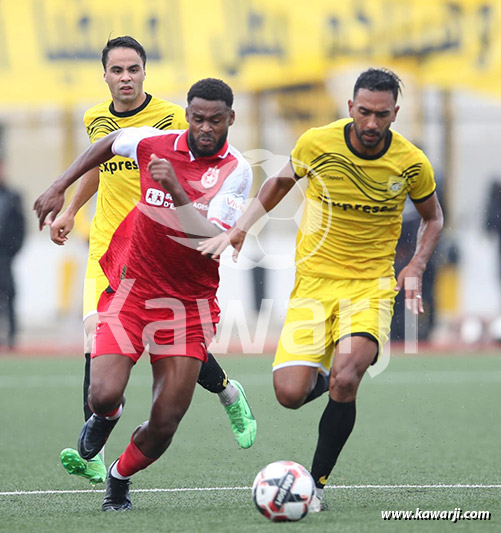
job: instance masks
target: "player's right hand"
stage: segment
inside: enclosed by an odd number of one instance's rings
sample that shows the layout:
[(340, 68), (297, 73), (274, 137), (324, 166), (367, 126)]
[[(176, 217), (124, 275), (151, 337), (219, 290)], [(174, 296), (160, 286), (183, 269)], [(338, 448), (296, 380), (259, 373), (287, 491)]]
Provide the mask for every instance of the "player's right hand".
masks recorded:
[(61, 210), (64, 203), (64, 191), (60, 191), (60, 189), (53, 184), (41, 195), (38, 198), (35, 202), (33, 208), (36, 212), (39, 222), (39, 229), (42, 230), (44, 225), (51, 225), (57, 215)]
[(75, 220), (74, 216), (71, 215), (66, 212), (64, 212), (54, 220), (50, 226), (50, 237), (53, 242), (58, 245), (64, 245), (68, 238), (67, 235), (70, 233), (74, 226)]
[(229, 245), (232, 245), (234, 249), (232, 256), (234, 262), (237, 262), (238, 256), (244, 242), (247, 233), (237, 227), (234, 227), (229, 230), (221, 233), (211, 238), (201, 241), (197, 249), (201, 254), (215, 259), (219, 257)]

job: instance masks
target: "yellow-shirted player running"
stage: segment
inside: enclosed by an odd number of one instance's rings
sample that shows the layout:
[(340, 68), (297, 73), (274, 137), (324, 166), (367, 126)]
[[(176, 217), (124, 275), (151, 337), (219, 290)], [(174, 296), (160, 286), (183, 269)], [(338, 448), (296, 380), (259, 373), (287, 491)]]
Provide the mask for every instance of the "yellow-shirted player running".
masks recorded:
[[(433, 169), (423, 152), (389, 127), (398, 114), (397, 98), (400, 91), (400, 79), (387, 69), (369, 69), (361, 74), (355, 83), (353, 97), (348, 103), (350, 118), (308, 131), (301, 136), (291, 154), (291, 161), (265, 183), (234, 229), (201, 243), (199, 250), (217, 257), (230, 243), (234, 246), (234, 260), (238, 256), (247, 232), (255, 221), (278, 204), (298, 179), (307, 178), (305, 210), (297, 237), (296, 280), (273, 366), (274, 386), (277, 399), (283, 406), (296, 409), (329, 389), (329, 402), (320, 420), (318, 441), (311, 470), (317, 489), (310, 511), (320, 511), (323, 488), (355, 423), (355, 401), (360, 381), (388, 338), (395, 294), (404, 287), (408, 306), (417, 314), (424, 312), (421, 297), (422, 274), (439, 238), (443, 223), (442, 212), (436, 195)], [(401, 231), (402, 213), (407, 194), (412, 199), (421, 219), (415, 254), (395, 281), (393, 266), (396, 244)]]
[[(93, 414), (87, 402), (90, 376), (90, 355), (93, 337), (97, 323), (97, 303), (101, 294), (109, 285), (98, 261), (106, 251), (115, 230), (134, 206), (140, 196), (139, 169), (133, 160), (117, 156), (88, 173), (80, 181), (79, 186), (66, 210), (51, 223), (61, 208), (64, 200), (64, 193), (53, 187), (53, 208), (45, 222), (50, 224), (51, 239), (57, 244), (64, 245), (73, 226), (76, 213), (97, 191), (97, 203), (89, 238), (89, 253), (84, 285), (83, 308), (85, 335), (85, 371), (83, 397), (85, 421)], [(84, 123), (92, 144), (112, 131), (128, 127), (151, 126), (161, 129), (187, 129), (185, 110), (179, 106), (145, 93), (143, 87), (145, 76), (146, 53), (141, 44), (131, 37), (125, 36), (109, 40), (102, 53), (104, 79), (110, 89), (111, 99), (89, 109), (84, 116)], [(257, 426), (241, 384), (234, 380), (228, 380), (226, 374), (209, 352), (209, 361), (203, 364), (198, 382), (206, 389), (217, 394), (229, 417), (235, 439), (241, 448), (249, 448), (255, 440)], [(69, 448), (61, 451), (61, 462), (69, 473), (85, 477), (93, 484), (106, 481), (106, 470), (102, 453), (89, 462), (83, 460), (76, 450)]]
[[(108, 287), (108, 281), (101, 268), (99, 260), (106, 251), (113, 235), (118, 226), (134, 206), (140, 196), (139, 169), (135, 161), (116, 155), (112, 160), (99, 167), (96, 210), (92, 221), (89, 238), (89, 254), (85, 279), (83, 309), (84, 322), (91, 316), (96, 315), (97, 302), (101, 294)], [(84, 122), (90, 141), (93, 143), (111, 132), (121, 128), (147, 126), (163, 129), (186, 129), (185, 111), (182, 107), (145, 93), (145, 99), (140, 106), (129, 111), (116, 111), (114, 100), (104, 102), (93, 107), (84, 114)], [(63, 241), (68, 233), (60, 227), (66, 216), (73, 218), (76, 213), (80, 195), (77, 193), (65, 212), (51, 227), (51, 237), (56, 241)], [(132, 50), (126, 54), (135, 54)], [(121, 88), (122, 92), (130, 90)], [(111, 70), (116, 69), (115, 65)]]

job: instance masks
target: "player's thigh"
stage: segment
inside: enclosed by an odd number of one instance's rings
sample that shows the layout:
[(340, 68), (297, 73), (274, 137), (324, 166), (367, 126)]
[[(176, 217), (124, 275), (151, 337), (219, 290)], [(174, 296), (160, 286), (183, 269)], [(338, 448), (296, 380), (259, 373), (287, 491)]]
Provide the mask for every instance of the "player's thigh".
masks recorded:
[(176, 299), (170, 299), (168, 306), (164, 308), (152, 308), (145, 311), (145, 320), (147, 324), (143, 332), (143, 343), (147, 348), (152, 364), (165, 357), (180, 356), (189, 356), (207, 362), (207, 347), (210, 343), (216, 331), (216, 325), (219, 319), (219, 308), (216, 301), (203, 302), (204, 309), (199, 308), (200, 300), (195, 303)]
[(109, 283), (99, 263), (99, 259), (100, 255), (95, 253), (90, 253), (88, 258), (84, 282), (83, 299), (83, 317), (84, 319), (91, 314), (96, 313), (98, 301), (103, 291), (108, 287)]
[(129, 379), (131, 370), (134, 363), (132, 359), (121, 354), (106, 354), (91, 358), (91, 374), (90, 401), (96, 409), (97, 404), (119, 404), (122, 398)]
[(326, 292), (323, 286), (322, 280), (308, 277), (299, 277), (290, 299), (286, 317), (277, 348), (273, 365), (274, 372), (290, 366), (300, 366), (313, 367), (328, 374), (332, 357), (332, 301), (326, 298)]
[(332, 335), (336, 345), (336, 358), (338, 353), (352, 353), (352, 343), (357, 336), (374, 340), (378, 348), (377, 354), (388, 340), (395, 297), (396, 294), (394, 290), (395, 281), (390, 278), (371, 280), (352, 280), (343, 287), (340, 283), (339, 310), (336, 319), (333, 323)]
[(104, 290), (108, 287), (109, 283), (100, 266), (97, 256), (93, 255), (89, 255), (84, 282), (83, 299), (83, 316), (85, 337), (84, 341), (85, 345), (85, 351), (89, 353), (92, 351), (92, 344), (98, 320), (97, 307), (100, 297)]
[(96, 329), (98, 321), (98, 312), (91, 314), (87, 315), (84, 321), (85, 342), (85, 346), (86, 352), (91, 353), (94, 336)]
[(331, 371), (331, 380), (344, 375), (345, 379), (359, 382), (368, 368), (375, 360), (378, 350), (378, 344), (376, 339), (369, 335), (355, 335), (342, 337), (336, 348)]
[(144, 350), (142, 336), (146, 323), (142, 313), (145, 301), (137, 300), (131, 297), (126, 297), (122, 294), (115, 292), (108, 287), (102, 294), (98, 303), (98, 321), (92, 349), (91, 358), (111, 354), (120, 354), (129, 358), (133, 363), (137, 362)]

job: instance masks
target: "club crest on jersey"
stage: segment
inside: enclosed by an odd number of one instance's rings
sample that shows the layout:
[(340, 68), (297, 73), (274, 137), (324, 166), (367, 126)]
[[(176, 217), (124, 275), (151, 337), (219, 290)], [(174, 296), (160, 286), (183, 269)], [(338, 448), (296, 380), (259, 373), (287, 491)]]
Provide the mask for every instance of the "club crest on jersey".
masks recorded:
[(403, 189), (405, 182), (405, 178), (398, 176), (391, 176), (388, 180), (388, 184), (387, 186), (389, 191), (394, 193), (398, 193)]
[(221, 170), (215, 167), (209, 167), (207, 171), (202, 175), (201, 182), (202, 186), (207, 189), (213, 187), (217, 182), (219, 175), (219, 171)]

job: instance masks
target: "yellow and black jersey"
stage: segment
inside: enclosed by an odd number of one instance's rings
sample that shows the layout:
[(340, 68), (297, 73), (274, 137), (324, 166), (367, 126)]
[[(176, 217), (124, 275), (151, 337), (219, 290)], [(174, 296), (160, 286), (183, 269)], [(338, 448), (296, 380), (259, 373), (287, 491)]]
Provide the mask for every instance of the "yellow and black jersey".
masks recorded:
[(382, 151), (374, 156), (366, 157), (356, 151), (349, 140), (349, 131), (352, 126), (352, 119), (342, 119), (325, 126), (308, 130), (299, 139), (291, 155), (291, 160), (296, 176), (308, 178), (305, 209), (297, 238), (296, 262), (298, 271), (309, 275), (339, 279), (364, 279), (392, 276), (396, 242), (400, 236), (403, 206), (407, 195), (416, 203), (428, 199), (434, 192), (436, 188), (432, 166), (423, 152), (396, 132), (389, 130)]
[[(140, 189), (139, 170), (135, 162), (126, 158), (116, 156), (100, 166), (99, 181), (96, 209), (90, 232), (90, 254), (100, 256), (104, 254), (115, 230), (125, 217), (131, 210), (140, 197)], [(177, 105), (148, 94), (143, 104), (134, 110), (126, 112), (116, 112), (111, 99), (89, 109), (84, 116), (84, 123), (89, 137), (92, 143), (112, 132), (121, 128), (132, 127), (151, 126), (161, 129), (175, 129), (183, 130), (187, 128), (184, 109)]]

